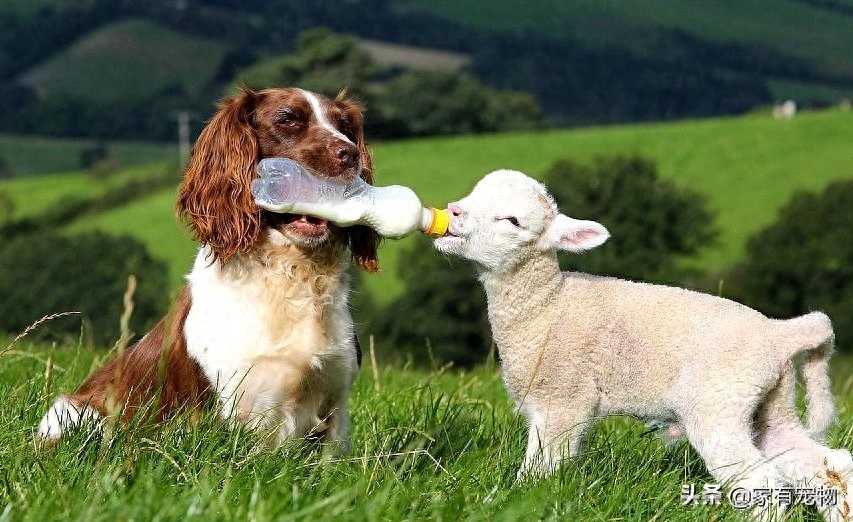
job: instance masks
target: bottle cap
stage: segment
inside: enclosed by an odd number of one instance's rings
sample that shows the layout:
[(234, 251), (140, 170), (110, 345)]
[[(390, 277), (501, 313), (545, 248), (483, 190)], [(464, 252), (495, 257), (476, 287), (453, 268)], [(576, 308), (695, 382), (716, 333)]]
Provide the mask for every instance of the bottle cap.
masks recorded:
[(446, 210), (433, 208), (430, 208), (432, 216), (432, 220), (429, 226), (424, 232), (429, 235), (436, 235), (440, 236), (445, 234), (449, 225), (449, 216)]

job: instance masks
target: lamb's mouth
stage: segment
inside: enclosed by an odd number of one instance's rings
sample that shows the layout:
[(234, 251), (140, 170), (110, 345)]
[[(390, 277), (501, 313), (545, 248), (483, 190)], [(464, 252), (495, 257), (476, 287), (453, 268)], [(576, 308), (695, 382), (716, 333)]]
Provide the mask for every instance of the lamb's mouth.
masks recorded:
[(443, 236), (439, 237), (434, 240), (434, 245), (437, 250), (447, 253), (452, 253), (464, 243), (464, 238), (454, 235), (449, 229)]

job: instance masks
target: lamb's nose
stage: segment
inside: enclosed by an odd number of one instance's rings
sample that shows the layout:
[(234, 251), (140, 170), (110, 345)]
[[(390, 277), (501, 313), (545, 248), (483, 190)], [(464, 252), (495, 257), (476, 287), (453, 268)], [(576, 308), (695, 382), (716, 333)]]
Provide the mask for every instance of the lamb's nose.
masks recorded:
[(447, 211), (455, 217), (459, 217), (463, 214), (463, 210), (462, 209), (458, 204), (454, 203), (450, 203), (447, 207)]

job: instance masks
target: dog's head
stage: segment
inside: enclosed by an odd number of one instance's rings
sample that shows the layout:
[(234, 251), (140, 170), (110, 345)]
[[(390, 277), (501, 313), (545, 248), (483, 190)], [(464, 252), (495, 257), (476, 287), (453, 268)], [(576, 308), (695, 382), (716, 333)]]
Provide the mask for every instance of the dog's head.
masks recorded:
[[(270, 157), (289, 158), (299, 163), (316, 176), (349, 179), (359, 176), (369, 183), (373, 183), (372, 162), (364, 138), (362, 122), (363, 107), (342, 93), (333, 99), (296, 88), (257, 90), (244, 89), (235, 97), (222, 102), (217, 113), (203, 130), (196, 143), (178, 194), (177, 211), (180, 217), (192, 230), (196, 239), (208, 245), (215, 260), (225, 263), (237, 254), (249, 252), (261, 241), (265, 230), (273, 229), (298, 247), (310, 250), (331, 242), (335, 233), (326, 221), (310, 217), (267, 212), (256, 206), (251, 191), (252, 180), (258, 176), (257, 167), (259, 160)], [(380, 236), (365, 226), (355, 226), (340, 231), (357, 265), (369, 272), (378, 270), (377, 251)]]

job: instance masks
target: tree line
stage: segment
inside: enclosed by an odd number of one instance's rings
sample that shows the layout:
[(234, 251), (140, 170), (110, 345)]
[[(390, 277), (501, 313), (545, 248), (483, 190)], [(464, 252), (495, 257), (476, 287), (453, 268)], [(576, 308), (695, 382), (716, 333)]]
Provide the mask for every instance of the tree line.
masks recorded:
[[(665, 119), (737, 113), (773, 101), (765, 80), (770, 77), (849, 85), (851, 78), (828, 78), (803, 61), (756, 47), (709, 42), (679, 31), (660, 31), (652, 37), (651, 51), (642, 54), (626, 47), (593, 48), (570, 38), (555, 39), (539, 34), (490, 31), (466, 27), (415, 9), (398, 9), (395, 0), (363, 0), (358, 3), (359, 17), (334, 2), (191, 0), (180, 2), (136, 2), (132, 0), (89, 0), (45, 6), (30, 20), (7, 15), (0, 19), (0, 131), (62, 136), (167, 140), (174, 138), (173, 110), (183, 109), (209, 115), (213, 102), (241, 70), (266, 58), (294, 52), (299, 45), (296, 35), (320, 25), (336, 32), (397, 43), (427, 46), (468, 53), (473, 57), (467, 77), (493, 89), (526, 92), (533, 96), (548, 124), (564, 125)], [(177, 83), (146, 99), (114, 105), (62, 95), (38, 93), (12, 79), (95, 28), (126, 17), (145, 17), (181, 32), (228, 42), (233, 48), (218, 64), (218, 72), (199, 94), (189, 94)], [(409, 109), (405, 102), (397, 111)]]

